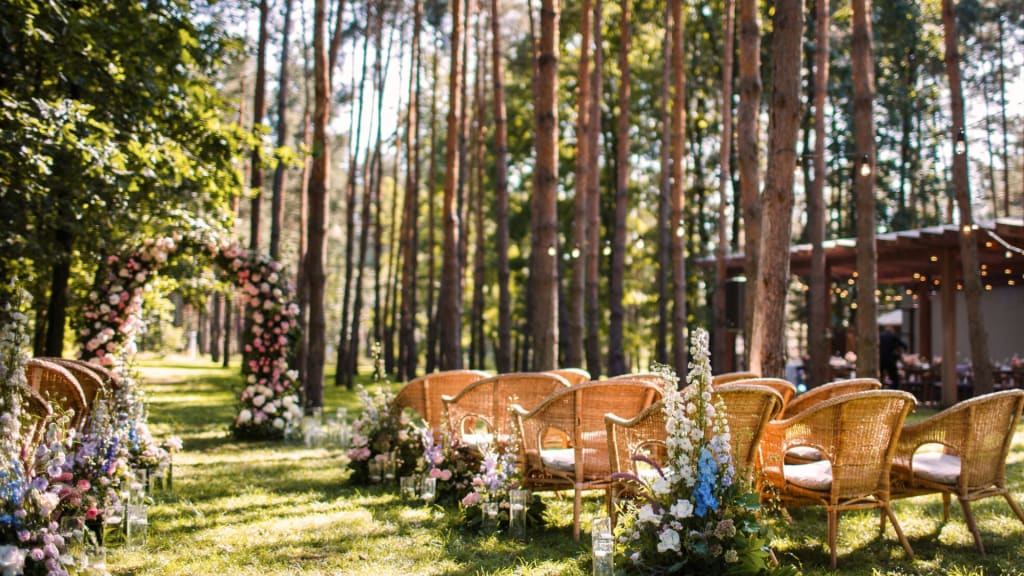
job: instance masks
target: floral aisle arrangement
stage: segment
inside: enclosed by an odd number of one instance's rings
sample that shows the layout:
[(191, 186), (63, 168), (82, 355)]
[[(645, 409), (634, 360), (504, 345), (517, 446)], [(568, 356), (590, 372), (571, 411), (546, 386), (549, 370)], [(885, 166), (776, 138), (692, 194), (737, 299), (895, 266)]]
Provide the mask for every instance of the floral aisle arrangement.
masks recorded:
[(660, 475), (648, 484), (636, 477), (628, 477), (643, 486), (639, 507), (625, 514), (617, 529), (617, 568), (622, 572), (640, 574), (756, 574), (769, 572), (771, 555), (766, 530), (760, 521), (758, 497), (751, 487), (735, 476), (731, 460), (729, 431), (723, 405), (712, 402), (708, 333), (698, 328), (693, 341), (687, 387), (680, 392), (676, 375), (666, 367), (657, 368), (665, 377), (664, 404), (667, 434), (667, 466), (658, 469)]
[(98, 272), (94, 287), (83, 304), (82, 320), (78, 328), (81, 358), (107, 366), (124, 375), (128, 361), (136, 351), (135, 337), (145, 328), (142, 313), (143, 296), (160, 270), (169, 266), (174, 256), (189, 250), (206, 251), (239, 290), (244, 304), (247, 329), (245, 343), (246, 360), (243, 366), (245, 384), (239, 396), (240, 405), (233, 426), (236, 436), (247, 438), (282, 438), (287, 425), (301, 418), (302, 411), (299, 394), (298, 372), (289, 369), (298, 329), (298, 310), (293, 289), (281, 264), (267, 257), (209, 237), (205, 228), (197, 225), (195, 231), (157, 239), (146, 239), (141, 247), (125, 256), (110, 255)]
[[(12, 284), (0, 287), (0, 393), (0, 574), (26, 573), (59, 576), (68, 574), (64, 561), (66, 546), (58, 531), (55, 512), (61, 501), (60, 487), (50, 483), (50, 477), (63, 475), (62, 465), (66, 460), (64, 442), (58, 437), (56, 424), (51, 425), (38, 450), (27, 451), (23, 444), (21, 398), (27, 383), (25, 377), (26, 350), (28, 342), (27, 319), (22, 310), (29, 305), (30, 296)], [(40, 475), (34, 475), (36, 465), (43, 467)]]
[[(514, 437), (511, 441), (494, 443), (472, 448), (477, 454), (480, 462), (477, 472), (472, 476), (471, 483), (472, 490), (462, 498), (459, 520), (464, 529), (482, 529), (487, 521), (487, 508), (496, 513), (495, 520), (500, 528), (508, 527), (510, 498), (511, 491), (521, 489), (521, 474), (518, 465), (518, 444)], [(530, 499), (526, 512), (526, 524), (532, 526), (543, 526), (544, 504), (539, 497), (534, 496)]]
[(439, 439), (435, 440), (429, 428), (422, 431), (423, 457), (417, 470), (418, 474), (437, 479), (436, 502), (445, 507), (451, 507), (459, 505), (462, 499), (474, 489), (473, 481), (479, 470), (482, 459), (479, 450), (445, 434)]

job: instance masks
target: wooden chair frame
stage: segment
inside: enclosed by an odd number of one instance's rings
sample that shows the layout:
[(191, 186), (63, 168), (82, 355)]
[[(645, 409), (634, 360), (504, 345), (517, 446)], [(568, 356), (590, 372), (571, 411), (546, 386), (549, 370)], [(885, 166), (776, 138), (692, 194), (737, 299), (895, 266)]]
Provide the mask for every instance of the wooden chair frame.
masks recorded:
[(398, 393), (393, 401), (393, 405), (401, 409), (410, 408), (420, 415), (430, 428), (437, 440), (445, 421), (443, 397), (456, 395), (463, 389), (474, 382), (491, 377), (490, 373), (474, 370), (453, 370), (426, 374), (407, 383)]

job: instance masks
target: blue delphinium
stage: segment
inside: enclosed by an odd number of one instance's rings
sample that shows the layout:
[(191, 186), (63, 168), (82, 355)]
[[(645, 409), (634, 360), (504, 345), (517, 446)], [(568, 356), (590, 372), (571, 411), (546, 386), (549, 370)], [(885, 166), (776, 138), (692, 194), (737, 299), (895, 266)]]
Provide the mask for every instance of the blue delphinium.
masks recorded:
[(705, 447), (701, 450), (698, 462), (698, 473), (693, 495), (695, 503), (695, 514), (699, 517), (704, 517), (708, 511), (717, 511), (719, 504), (714, 492), (714, 488), (718, 481), (718, 465), (710, 450)]

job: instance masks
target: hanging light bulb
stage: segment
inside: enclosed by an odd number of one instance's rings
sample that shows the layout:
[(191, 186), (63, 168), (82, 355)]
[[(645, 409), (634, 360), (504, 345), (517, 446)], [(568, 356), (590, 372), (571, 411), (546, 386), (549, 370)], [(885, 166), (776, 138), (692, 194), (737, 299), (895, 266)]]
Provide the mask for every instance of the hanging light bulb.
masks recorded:
[(958, 131), (955, 141), (954, 151), (956, 155), (964, 155), (966, 151), (966, 143), (965, 130), (961, 127)]
[(863, 154), (860, 167), (859, 172), (862, 177), (867, 177), (871, 175), (872, 169), (870, 161), (868, 154)]

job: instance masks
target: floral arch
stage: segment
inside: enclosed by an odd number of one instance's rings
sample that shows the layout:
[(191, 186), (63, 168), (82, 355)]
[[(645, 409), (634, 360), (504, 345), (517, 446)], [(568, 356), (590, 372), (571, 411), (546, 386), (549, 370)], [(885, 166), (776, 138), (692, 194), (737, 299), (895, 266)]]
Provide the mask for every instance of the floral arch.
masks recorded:
[(297, 421), (302, 415), (297, 372), (288, 368), (298, 334), (297, 318), (299, 310), (294, 297), (294, 289), (280, 263), (272, 260), (267, 255), (245, 250), (234, 243), (224, 244), (187, 235), (146, 240), (141, 247), (125, 255), (110, 255), (102, 264), (93, 287), (84, 304), (80, 324), (77, 328), (81, 358), (123, 371), (127, 361), (136, 351), (136, 337), (144, 326), (142, 314), (143, 296), (159, 271), (167, 266), (175, 255), (194, 250), (205, 251), (213, 260), (222, 278), (229, 281), (238, 289), (246, 320), (243, 373), (246, 383), (239, 396), (239, 406), (232, 430), (237, 437), (255, 439), (281, 438), (289, 423)]

